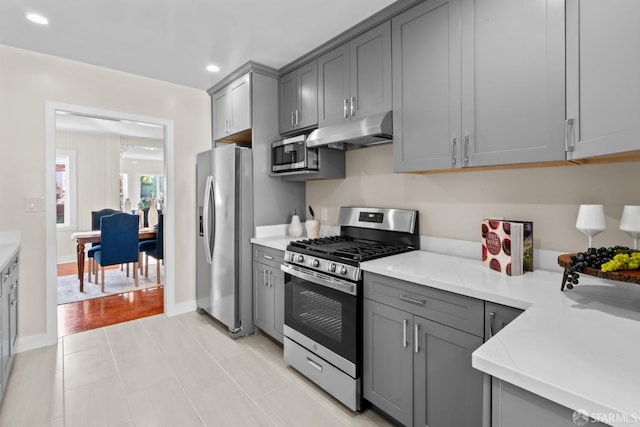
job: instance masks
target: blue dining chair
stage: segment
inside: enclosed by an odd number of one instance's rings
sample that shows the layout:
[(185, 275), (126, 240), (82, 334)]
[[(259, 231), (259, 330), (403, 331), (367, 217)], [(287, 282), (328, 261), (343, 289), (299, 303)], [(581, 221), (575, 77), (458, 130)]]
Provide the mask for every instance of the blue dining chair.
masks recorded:
[[(91, 212), (91, 230), (100, 230), (100, 220), (103, 216), (110, 215), (120, 212), (120, 211), (109, 208), (105, 208), (100, 210)], [(91, 281), (92, 270), (95, 276), (95, 281), (97, 281), (97, 272), (95, 269), (94, 255), (96, 251), (100, 250), (100, 243), (99, 241), (91, 245), (87, 252), (88, 262), (88, 281)]]
[(101, 290), (104, 294), (105, 278), (104, 267), (106, 266), (127, 263), (134, 263), (133, 273), (136, 287), (138, 284), (138, 278), (137, 265), (139, 257), (138, 243), (139, 229), (139, 216), (121, 212), (102, 217), (100, 221), (101, 239), (100, 249), (94, 253), (94, 258), (97, 265), (102, 267), (101, 274)]
[(148, 257), (151, 256), (157, 260), (156, 265), (157, 283), (161, 285), (160, 270), (160, 263), (163, 258), (163, 214), (159, 214), (158, 219), (156, 239), (143, 241), (139, 243), (139, 249), (140, 253), (145, 253), (145, 277), (148, 277)]

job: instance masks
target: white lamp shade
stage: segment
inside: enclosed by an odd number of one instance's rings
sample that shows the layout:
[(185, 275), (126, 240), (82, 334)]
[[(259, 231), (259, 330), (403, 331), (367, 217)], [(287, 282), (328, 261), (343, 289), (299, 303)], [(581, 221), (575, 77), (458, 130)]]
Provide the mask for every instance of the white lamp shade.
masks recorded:
[(576, 223), (576, 228), (588, 235), (592, 236), (606, 229), (605, 217), (603, 205), (580, 205), (579, 211)]
[(620, 230), (624, 231), (634, 238), (640, 237), (640, 206), (632, 206), (628, 205), (624, 207), (620, 223)]

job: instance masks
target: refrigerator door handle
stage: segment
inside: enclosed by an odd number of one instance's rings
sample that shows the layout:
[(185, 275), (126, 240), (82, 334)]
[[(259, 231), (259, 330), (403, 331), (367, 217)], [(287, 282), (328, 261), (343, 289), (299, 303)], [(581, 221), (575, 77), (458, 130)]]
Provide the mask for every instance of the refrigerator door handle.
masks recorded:
[[(209, 230), (209, 220), (214, 212), (212, 212), (213, 186), (213, 177), (208, 175), (205, 187), (203, 205), (203, 215), (204, 219), (203, 223), (204, 237), (204, 245), (205, 253), (208, 264), (212, 264), (212, 248), (210, 243), (213, 239), (213, 230)], [(213, 228), (215, 231), (215, 222)]]

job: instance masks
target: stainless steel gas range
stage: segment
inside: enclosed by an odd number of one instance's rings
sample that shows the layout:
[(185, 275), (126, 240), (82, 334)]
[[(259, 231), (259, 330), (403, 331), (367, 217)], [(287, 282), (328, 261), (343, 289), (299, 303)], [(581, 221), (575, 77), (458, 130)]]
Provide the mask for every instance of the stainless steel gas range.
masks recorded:
[(286, 362), (320, 386), (352, 410), (361, 410), (362, 338), (362, 306), (363, 284), (360, 263), (365, 261), (419, 249), (418, 211), (391, 209), (342, 207), (339, 214), (340, 235), (292, 242), (288, 245), (281, 269), (286, 273), (285, 296), (284, 356)]

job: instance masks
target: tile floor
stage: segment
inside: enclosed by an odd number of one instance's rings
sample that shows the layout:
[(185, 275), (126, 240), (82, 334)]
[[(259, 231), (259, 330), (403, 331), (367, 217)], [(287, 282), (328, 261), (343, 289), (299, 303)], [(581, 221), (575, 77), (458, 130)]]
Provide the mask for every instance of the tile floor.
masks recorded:
[(386, 421), (370, 410), (355, 414), (285, 364), (281, 347), (263, 335), (258, 334), (234, 340), (227, 337), (223, 328), (206, 316), (194, 312), (171, 318), (158, 315), (63, 337), (57, 345), (18, 354), (15, 359), (12, 373), (0, 411), (0, 426), (68, 427), (107, 426), (127, 427), (162, 426), (346, 426), (389, 425)]

